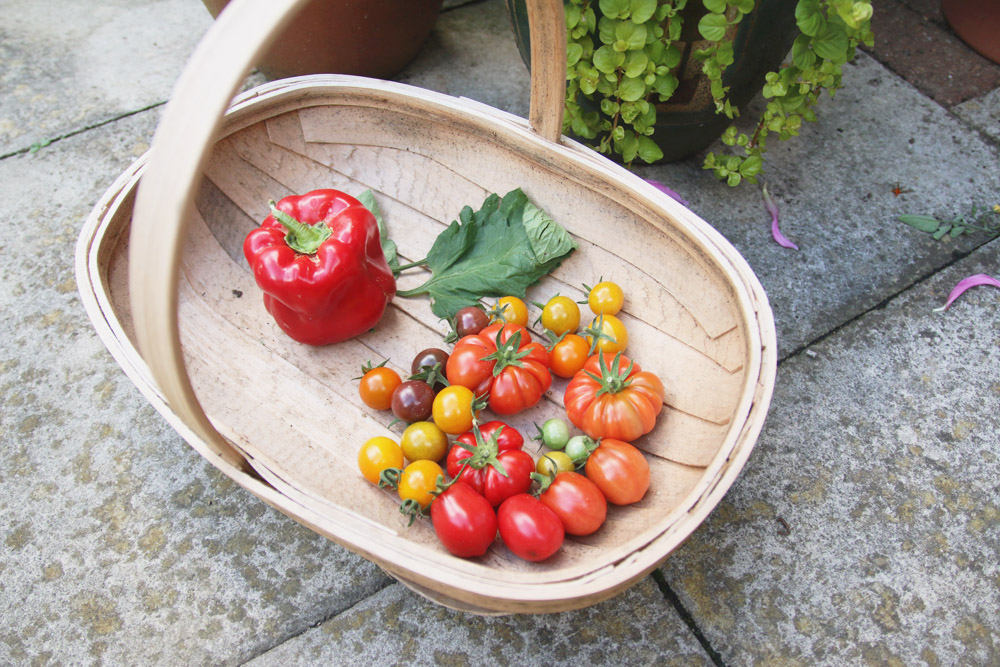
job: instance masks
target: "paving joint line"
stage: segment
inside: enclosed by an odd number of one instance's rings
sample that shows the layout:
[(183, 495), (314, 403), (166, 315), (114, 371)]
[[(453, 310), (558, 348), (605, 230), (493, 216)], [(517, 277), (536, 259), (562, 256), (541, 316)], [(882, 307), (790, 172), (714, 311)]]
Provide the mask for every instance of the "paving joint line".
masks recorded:
[(676, 611), (716, 667), (727, 667), (721, 656), (701, 630), (693, 616), (687, 609), (677, 595), (670, 586), (665, 577), (659, 569), (654, 569), (651, 575), (663, 595)]
[(295, 633), (283, 638), (279, 641), (260, 651), (250, 658), (240, 663), (241, 666), (246, 665), (273, 650), (319, 627), (334, 618), (348, 612), (364, 602), (390, 587), (399, 583), (399, 582), (390, 576), (384, 585), (377, 588), (370, 593), (359, 598), (349, 605), (334, 611), (326, 615)]
[(0, 160), (28, 153), (34, 153), (41, 149), (64, 139), (67, 139), (91, 130), (99, 128), (124, 119), (156, 108), (164, 105), (167, 101), (158, 101), (141, 108), (119, 114), (110, 118), (87, 125), (56, 136), (44, 139), (29, 146), (1, 155)]
[(1000, 243), (1000, 236), (987, 240), (975, 246), (966, 252), (956, 251), (951, 260), (940, 266), (920, 276), (911, 282), (874, 305), (839, 324), (833, 328), (808, 342), (799, 346), (785, 355), (779, 355), (778, 366), (795, 356), (808, 352), (811, 347), (823, 342), (869, 314), (883, 309), (903, 294), (920, 285), (963, 260), (969, 257), (977, 251), (986, 247), (992, 243)]

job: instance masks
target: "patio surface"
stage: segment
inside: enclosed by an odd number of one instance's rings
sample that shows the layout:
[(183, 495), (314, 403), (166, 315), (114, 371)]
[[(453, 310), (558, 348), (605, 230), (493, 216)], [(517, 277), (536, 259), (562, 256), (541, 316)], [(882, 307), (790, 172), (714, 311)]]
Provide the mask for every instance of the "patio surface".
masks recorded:
[[(85, 217), (110, 184), (147, 148), (174, 81), (211, 20), (198, 0), (0, 0), (0, 212), (9, 229), (0, 243), (0, 338), (0, 664), (289, 665), (336, 664), (997, 665), (1000, 655), (1000, 289), (975, 287), (944, 312), (935, 312), (958, 280), (979, 272), (1000, 278), (1000, 240), (974, 235), (938, 241), (896, 220), (904, 212), (948, 217), (1000, 203), (1000, 66), (980, 57), (951, 33), (935, 0), (876, 1), (876, 45), (845, 68), (843, 89), (819, 105), (819, 118), (797, 140), (770, 147), (765, 178), (781, 209), (782, 230), (800, 249), (784, 249), (771, 240), (769, 218), (756, 188), (727, 188), (701, 169), (701, 157), (637, 171), (671, 186), (741, 251), (762, 281), (776, 316), (780, 362), (768, 420), (745, 470), (707, 521), (653, 574), (611, 600), (583, 610), (550, 615), (474, 616), (435, 606), (385, 575), (379, 568), (272, 510), (218, 472), (179, 437), (140, 395), (99, 341), (78, 297), (73, 250)], [(451, 0), (422, 53), (397, 79), (527, 115), (529, 77), (518, 55), (502, 2)]]

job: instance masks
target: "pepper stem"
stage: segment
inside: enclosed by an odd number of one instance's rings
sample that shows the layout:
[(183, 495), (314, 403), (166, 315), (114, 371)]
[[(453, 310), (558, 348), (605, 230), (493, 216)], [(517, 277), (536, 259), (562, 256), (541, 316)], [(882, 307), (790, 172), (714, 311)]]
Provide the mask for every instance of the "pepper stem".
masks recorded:
[(322, 221), (315, 224), (302, 223), (287, 213), (277, 208), (274, 200), (270, 200), (269, 205), (272, 216), (288, 230), (284, 240), (291, 249), (301, 254), (311, 255), (316, 253), (320, 245), (331, 236), (332, 232), (326, 224)]

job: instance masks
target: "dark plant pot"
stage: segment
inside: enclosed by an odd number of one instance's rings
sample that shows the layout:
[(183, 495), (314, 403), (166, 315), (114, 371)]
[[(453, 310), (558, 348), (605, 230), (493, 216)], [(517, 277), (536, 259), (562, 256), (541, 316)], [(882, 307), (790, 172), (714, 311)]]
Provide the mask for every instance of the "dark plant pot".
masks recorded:
[(955, 32), (964, 42), (985, 57), (996, 63), (1000, 63), (1000, 3), (996, 0), (941, 0), (941, 6), (944, 17)]
[[(312, 0), (294, 19), (258, 64), (259, 69), (272, 78), (321, 73), (353, 74), (381, 78), (392, 78), (413, 59), (431, 32), (444, 0)], [(217, 17), (229, 0), (201, 0), (213, 17)]]
[[(691, 0), (681, 14), (684, 26), (679, 45), (684, 55), (676, 73), (680, 83), (671, 100), (657, 105), (657, 121), (652, 139), (659, 145), (664, 155), (663, 162), (676, 161), (690, 156), (705, 148), (719, 137), (732, 122), (724, 115), (716, 113), (708, 82), (701, 72), (701, 62), (691, 56), (692, 52), (706, 45), (697, 30), (698, 21), (706, 12), (700, 0)], [(732, 104), (742, 111), (762, 88), (767, 72), (777, 70), (790, 49), (797, 34), (794, 13), (797, 0), (757, 0), (755, 10), (744, 17), (730, 35), (734, 48), (734, 63), (723, 73), (723, 85), (730, 87), (729, 96)], [(530, 45), (525, 0), (505, 0), (522, 59), (530, 69)]]

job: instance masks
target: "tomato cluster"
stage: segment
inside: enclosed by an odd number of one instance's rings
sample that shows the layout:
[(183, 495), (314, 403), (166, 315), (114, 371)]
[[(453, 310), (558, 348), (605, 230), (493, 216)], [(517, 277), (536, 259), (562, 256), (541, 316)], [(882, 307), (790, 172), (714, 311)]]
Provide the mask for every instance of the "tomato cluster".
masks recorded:
[[(462, 557), (482, 556), (499, 537), (511, 552), (529, 561), (544, 560), (558, 551), (567, 535), (584, 536), (599, 530), (607, 515), (609, 503), (623, 506), (641, 500), (649, 486), (650, 472), (645, 456), (629, 442), (651, 431), (662, 406), (664, 388), (658, 379), (621, 354), (628, 343), (628, 334), (618, 317), (625, 297), (616, 284), (604, 280), (587, 288), (587, 303), (595, 318), (578, 334), (582, 316), (576, 301), (558, 294), (541, 305), (538, 319), (551, 343), (546, 347), (530, 338), (527, 304), (515, 297), (504, 297), (489, 311), (476, 307), (461, 309), (452, 322), (453, 332), (444, 340), (456, 342), (451, 352), (431, 347), (415, 355), (407, 380), (383, 364), (364, 368), (358, 389), (363, 403), (375, 410), (391, 409), (396, 419), (407, 423), (398, 444), (385, 436), (369, 439), (359, 451), (359, 469), (369, 482), (398, 489), (402, 512), (412, 515), (429, 515), (439, 540), (451, 554)], [(486, 408), (502, 418), (537, 406), (552, 384), (554, 375), (568, 380), (564, 399), (568, 420), (584, 433), (573, 435), (567, 422), (556, 417), (543, 423), (537, 438), (547, 449), (536, 459), (524, 450), (523, 434), (502, 420), (480, 421), (480, 412)]]

